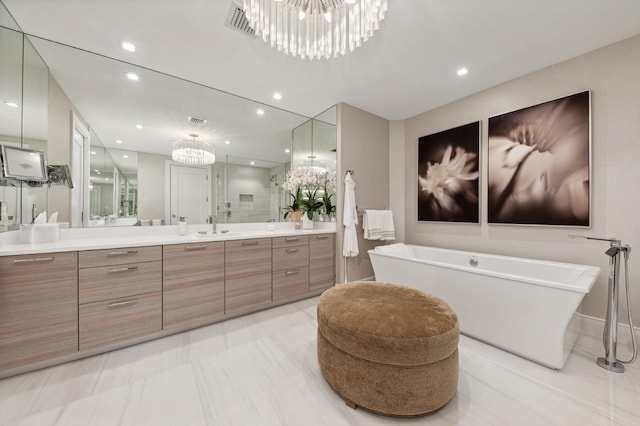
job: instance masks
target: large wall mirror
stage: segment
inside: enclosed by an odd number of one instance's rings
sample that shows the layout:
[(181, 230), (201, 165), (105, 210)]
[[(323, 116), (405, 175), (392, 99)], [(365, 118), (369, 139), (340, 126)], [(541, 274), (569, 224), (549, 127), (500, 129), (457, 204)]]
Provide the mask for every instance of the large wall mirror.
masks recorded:
[[(90, 130), (88, 172), (89, 214), (84, 219), (84, 226), (113, 226), (139, 224), (175, 224), (180, 216), (186, 216), (189, 223), (203, 223), (213, 221), (220, 223), (257, 222), (280, 218), (283, 194), (277, 185), (289, 163), (293, 129), (309, 119), (303, 116), (261, 104), (194, 83), (60, 44), (29, 36), (49, 67), (52, 75), (78, 116)], [(171, 162), (172, 141), (188, 139), (192, 136), (215, 145), (216, 161), (214, 165), (200, 168)]]
[[(333, 157), (321, 161), (335, 170), (335, 108), (332, 119), (310, 118), (178, 78), (30, 35), (25, 36), (15, 29), (1, 28), (24, 42), (39, 60), (45, 72), (36, 78), (25, 71), (24, 76), (33, 80), (25, 90), (23, 130), (19, 119), (5, 128), (16, 127), (2, 139), (21, 144), (27, 141), (34, 149), (39, 142), (55, 164), (69, 163), (74, 181), (74, 190), (39, 188), (41, 199), (30, 187), (21, 199), (14, 189), (0, 189), (0, 199), (7, 199), (7, 214), (13, 217), (14, 223), (29, 223), (31, 212), (46, 209), (48, 199), (49, 210), (59, 210), (59, 219), (72, 227), (176, 224), (180, 216), (186, 216), (189, 223), (229, 223), (281, 221), (287, 196), (282, 184), (292, 164), (292, 149), (303, 157), (314, 156), (320, 146), (321, 123), (328, 122), (333, 146), (325, 150)], [(215, 145), (216, 163), (205, 167), (192, 167), (172, 161), (172, 142), (192, 137)], [(4, 53), (0, 58), (0, 67), (7, 67), (9, 61), (27, 64), (26, 49), (24, 59), (21, 50), (13, 56)], [(35, 99), (44, 94), (40, 110), (28, 113), (27, 106), (29, 96)], [(19, 93), (23, 90), (21, 82), (16, 80), (4, 85)], [(309, 141), (308, 151), (296, 140)]]
[[(30, 41), (24, 35), (0, 2), (0, 145), (28, 148), (48, 153), (48, 68)], [(30, 223), (39, 212), (47, 207), (48, 190), (46, 186), (30, 186), (24, 183), (2, 180), (0, 184), (0, 231), (12, 229), (19, 223)]]

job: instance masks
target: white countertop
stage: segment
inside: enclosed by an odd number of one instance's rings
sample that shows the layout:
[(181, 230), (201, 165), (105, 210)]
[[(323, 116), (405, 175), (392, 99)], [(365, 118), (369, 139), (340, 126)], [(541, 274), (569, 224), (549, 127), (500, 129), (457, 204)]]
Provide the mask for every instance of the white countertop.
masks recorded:
[[(255, 224), (230, 224), (218, 225), (217, 233), (213, 234), (211, 230), (211, 225), (190, 225), (186, 236), (178, 236), (178, 226), (157, 226), (102, 228), (59, 229), (59, 241), (34, 244), (19, 244), (19, 231), (13, 231), (0, 234), (0, 256), (19, 255), (88, 250), (143, 246), (178, 244), (194, 244), (207, 242), (288, 236), (296, 236), (311, 235), (336, 232), (336, 224), (332, 222), (320, 222), (316, 223), (313, 230), (297, 230), (292, 223), (276, 223), (276, 230), (268, 231), (265, 223)], [(198, 231), (207, 233), (202, 235)]]

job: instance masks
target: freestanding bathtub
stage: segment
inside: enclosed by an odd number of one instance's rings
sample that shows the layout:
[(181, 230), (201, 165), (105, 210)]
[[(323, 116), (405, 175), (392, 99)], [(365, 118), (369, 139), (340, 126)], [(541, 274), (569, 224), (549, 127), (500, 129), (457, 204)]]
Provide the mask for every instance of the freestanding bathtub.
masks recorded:
[(583, 298), (591, 289), (600, 271), (598, 267), (469, 252), (414, 245), (392, 244), (378, 247), (368, 251), (374, 270), (376, 281), (402, 284), (425, 291), (443, 299), (456, 311), (462, 333), (552, 368), (559, 369), (563, 367), (580, 331), (580, 316), (576, 314)]

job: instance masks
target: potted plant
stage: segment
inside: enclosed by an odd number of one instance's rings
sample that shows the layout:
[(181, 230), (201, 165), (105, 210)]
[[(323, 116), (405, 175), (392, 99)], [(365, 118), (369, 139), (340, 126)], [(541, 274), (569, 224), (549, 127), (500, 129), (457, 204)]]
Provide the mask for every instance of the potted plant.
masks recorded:
[(312, 229), (313, 225), (314, 215), (320, 212), (324, 205), (323, 200), (318, 198), (318, 192), (319, 188), (317, 187), (307, 187), (306, 192), (303, 197), (301, 201), (301, 205), (303, 213), (303, 229)]
[(301, 203), (302, 199), (302, 190), (299, 186), (295, 188), (295, 193), (288, 192), (292, 199), (291, 204), (285, 207), (284, 219), (288, 218), (292, 222), (299, 222), (301, 218), (303, 212)]

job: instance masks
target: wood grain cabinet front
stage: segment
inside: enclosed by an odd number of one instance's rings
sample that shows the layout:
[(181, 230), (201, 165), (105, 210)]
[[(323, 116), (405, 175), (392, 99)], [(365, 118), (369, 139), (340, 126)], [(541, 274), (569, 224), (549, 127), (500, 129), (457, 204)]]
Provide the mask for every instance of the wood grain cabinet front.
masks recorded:
[(79, 326), (79, 336), (80, 350), (86, 350), (113, 344), (161, 331), (162, 325), (162, 292), (155, 292), (131, 297), (93, 302), (80, 305), (79, 310), (80, 319)]
[(329, 233), (325, 234), (319, 234), (311, 236), (309, 245), (310, 263), (310, 291), (313, 292), (329, 288), (335, 284), (335, 234)]
[(225, 241), (225, 315), (231, 315), (255, 310), (269, 305), (272, 301), (272, 247), (270, 238), (253, 239), (230, 241)]
[(79, 349), (85, 350), (108, 345), (162, 331), (162, 247), (158, 246), (85, 251), (79, 253)]
[(273, 302), (279, 302), (297, 298), (309, 293), (309, 236), (293, 236), (289, 237), (278, 237), (273, 239)]
[(163, 247), (163, 329), (167, 330), (184, 329), (213, 320), (224, 315), (225, 242), (210, 242), (199, 244), (185, 244), (167, 245)]
[(6, 370), (78, 352), (78, 281), (77, 274), (78, 256), (77, 252), (67, 252), (17, 256), (0, 257), (0, 370)]

